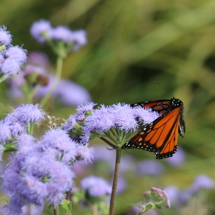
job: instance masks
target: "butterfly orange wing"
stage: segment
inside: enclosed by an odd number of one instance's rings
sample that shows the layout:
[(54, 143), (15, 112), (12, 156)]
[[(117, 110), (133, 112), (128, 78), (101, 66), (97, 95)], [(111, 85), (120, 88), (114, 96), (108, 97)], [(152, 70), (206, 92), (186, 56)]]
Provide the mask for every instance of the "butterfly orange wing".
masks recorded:
[[(182, 104), (175, 107), (171, 105), (171, 100), (161, 100), (159, 101), (145, 102), (132, 105), (133, 107), (142, 105), (143, 108), (151, 108), (155, 111), (160, 112), (162, 115), (146, 127), (140, 132), (123, 145), (122, 148), (135, 148), (153, 152), (156, 154), (156, 158), (159, 159), (170, 157), (174, 154), (177, 150), (178, 130), (183, 137), (185, 130), (184, 122), (181, 118)], [(183, 128), (181, 133), (179, 127), (182, 121)]]

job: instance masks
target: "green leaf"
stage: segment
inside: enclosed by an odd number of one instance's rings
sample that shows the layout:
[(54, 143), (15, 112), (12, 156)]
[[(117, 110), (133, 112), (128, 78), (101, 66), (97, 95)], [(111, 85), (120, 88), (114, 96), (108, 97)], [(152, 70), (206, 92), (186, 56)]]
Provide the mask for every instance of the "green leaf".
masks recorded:
[(65, 199), (64, 199), (61, 204), (60, 204), (63, 209), (65, 210), (66, 214), (73, 212), (72, 211), (72, 206), (71, 202)]

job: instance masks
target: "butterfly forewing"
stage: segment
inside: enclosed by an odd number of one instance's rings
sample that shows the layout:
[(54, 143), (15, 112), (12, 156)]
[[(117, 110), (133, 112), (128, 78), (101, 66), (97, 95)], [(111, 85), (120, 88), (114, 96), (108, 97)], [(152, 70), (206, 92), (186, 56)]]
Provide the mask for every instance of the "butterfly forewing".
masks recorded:
[(185, 132), (185, 125), (182, 117), (183, 103), (178, 99), (174, 99), (168, 100), (164, 100), (141, 102), (142, 103), (133, 104), (132, 107), (141, 106), (145, 109), (150, 108), (155, 111), (162, 115), (148, 125), (144, 127), (142, 131), (137, 134), (121, 147), (123, 148), (135, 148), (142, 149), (148, 151), (155, 152), (157, 159), (160, 159), (170, 157), (177, 151), (177, 147), (178, 133), (183, 137)]

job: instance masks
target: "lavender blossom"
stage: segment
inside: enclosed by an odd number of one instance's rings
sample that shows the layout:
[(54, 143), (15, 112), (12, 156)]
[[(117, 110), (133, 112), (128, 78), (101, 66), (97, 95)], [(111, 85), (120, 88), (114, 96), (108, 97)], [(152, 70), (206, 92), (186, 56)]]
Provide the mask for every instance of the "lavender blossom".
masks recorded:
[(92, 162), (94, 155), (94, 150), (93, 148), (89, 148), (88, 145), (77, 145), (77, 154), (79, 158), (80, 159), (84, 161), (85, 163), (89, 163)]
[(51, 34), (51, 38), (54, 40), (61, 40), (67, 43), (70, 42), (72, 42), (73, 33), (68, 27), (64, 26), (59, 26), (57, 27), (52, 29)]
[(177, 202), (179, 197), (179, 192), (180, 192), (178, 187), (173, 185), (171, 186), (169, 186), (165, 187), (164, 191), (166, 192), (169, 198), (170, 200), (171, 198), (171, 202)]
[(40, 20), (35, 22), (34, 22), (31, 27), (30, 32), (32, 36), (33, 37), (40, 43), (44, 43), (46, 40), (45, 35), (46, 37), (50, 37), (50, 36), (52, 29), (52, 27), (49, 21), (44, 20)]
[(152, 175), (156, 176), (160, 175), (164, 172), (164, 168), (162, 164), (159, 162), (151, 159), (147, 159), (143, 161), (138, 163), (137, 168), (137, 174), (140, 175)]
[(111, 191), (111, 186), (102, 178), (101, 178), (94, 176), (89, 176), (89, 177), (82, 179), (81, 184), (81, 188), (88, 192), (90, 196), (95, 197), (99, 197), (107, 195), (110, 195)]
[(12, 42), (12, 36), (9, 31), (6, 31), (7, 28), (4, 26), (0, 26), (0, 44), (3, 45), (7, 46), (8, 45)]
[(39, 104), (34, 104), (36, 105), (30, 104), (23, 104), (23, 105), (15, 109), (13, 113), (12, 112), (12, 116), (16, 118), (19, 122), (26, 123), (40, 122), (40, 121), (45, 119), (44, 117), (45, 113), (41, 108), (40, 110)]
[[(69, 166), (62, 160), (61, 161), (56, 158), (55, 154), (50, 153), (53, 146), (53, 144), (59, 144), (61, 140), (53, 140), (53, 142), (47, 145), (49, 148), (42, 146), (46, 143), (43, 141), (48, 141), (48, 135), (50, 139), (53, 134), (50, 130), (40, 142), (36, 144), (37, 140), (31, 136), (27, 134), (21, 134), (17, 141), (18, 151), (12, 155), (10, 164), (8, 166), (5, 170), (2, 175), (3, 180), (2, 187), (3, 192), (10, 196), (11, 199), (8, 206), (8, 211), (12, 214), (20, 214), (23, 206), (27, 204), (32, 203), (42, 208), (44, 204), (44, 200), (47, 199), (48, 203), (56, 206), (61, 202), (64, 197), (65, 192), (69, 191), (73, 185), (74, 174)], [(69, 147), (64, 145), (59, 147), (65, 151)], [(67, 140), (62, 133), (57, 133), (62, 136), (63, 141)]]
[(116, 128), (120, 130), (125, 130), (127, 132), (131, 131), (135, 131), (136, 130), (138, 126), (133, 113), (133, 110), (130, 105), (126, 104), (123, 104), (119, 103), (117, 104), (112, 106), (112, 113), (115, 117), (114, 122)]
[(206, 175), (202, 174), (202, 175), (197, 176), (194, 181), (192, 185), (193, 188), (198, 190), (201, 189), (213, 189), (215, 184), (215, 181), (213, 179)]
[(20, 67), (20, 63), (13, 59), (7, 58), (9, 59), (4, 60), (4, 61), (1, 66), (1, 71), (4, 75), (11, 76), (17, 75), (21, 70)]
[(75, 45), (73, 46), (73, 50), (75, 50), (75, 51), (79, 49), (79, 48), (87, 43), (86, 32), (87, 31), (81, 30), (76, 30), (78, 31), (73, 31), (72, 40), (73, 41)]
[(166, 160), (169, 164), (170, 165), (174, 167), (178, 167), (182, 165), (185, 161), (186, 156), (183, 150), (179, 147), (178, 146), (177, 153), (175, 153), (173, 157), (167, 158)]
[(76, 143), (71, 140), (66, 132), (67, 131), (62, 130), (58, 128), (58, 129), (49, 130), (43, 137), (40, 142), (40, 144), (43, 149), (47, 149), (53, 156), (57, 156), (63, 162), (66, 164), (70, 164), (70, 163), (75, 161), (75, 160), (78, 155)]
[(188, 200), (202, 189), (214, 189), (214, 184), (215, 184), (213, 179), (206, 175), (202, 174), (202, 175), (197, 176), (194, 181), (189, 187), (185, 189), (180, 192), (179, 193), (179, 200), (181, 204), (182, 204), (188, 201)]
[(1, 120), (0, 123), (0, 142), (1, 144), (5, 144), (7, 140), (9, 140), (11, 137), (10, 127), (9, 126), (5, 124), (3, 120)]
[(12, 46), (14, 47), (11, 47), (6, 51), (5, 56), (10, 59), (14, 59), (17, 62), (22, 64), (22, 63), (26, 62), (27, 58), (26, 52), (27, 52), (26, 50), (21, 48), (22, 47), (16, 46)]
[(71, 81), (67, 80), (61, 79), (59, 83), (54, 92), (54, 96), (59, 98), (62, 103), (69, 106), (76, 106), (82, 104), (91, 100), (91, 97), (88, 91), (83, 87)]
[(78, 113), (89, 113), (90, 116), (93, 110), (93, 107), (98, 104), (94, 103), (95, 102), (89, 102), (84, 104), (79, 105), (76, 109)]
[(154, 111), (151, 111), (151, 109), (145, 109), (141, 107), (137, 106), (139, 107), (134, 107), (133, 109), (133, 113), (135, 117), (137, 117), (140, 121), (141, 122), (145, 124), (149, 124), (159, 117), (160, 116), (158, 112)]

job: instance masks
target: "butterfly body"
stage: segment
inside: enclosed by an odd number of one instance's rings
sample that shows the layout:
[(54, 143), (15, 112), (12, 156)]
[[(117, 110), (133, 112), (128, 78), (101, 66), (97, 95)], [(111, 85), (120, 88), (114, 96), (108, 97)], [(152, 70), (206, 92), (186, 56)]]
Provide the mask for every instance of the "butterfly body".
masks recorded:
[(130, 106), (135, 107), (141, 107), (145, 109), (151, 108), (151, 110), (159, 113), (161, 115), (151, 123), (147, 125), (137, 134), (122, 146), (123, 149), (128, 148), (134, 148), (141, 149), (155, 153), (157, 159), (161, 159), (171, 157), (177, 150), (178, 133), (183, 137), (185, 133), (185, 125), (184, 121), (182, 117), (183, 105), (182, 101), (178, 99), (173, 98), (169, 100), (162, 100), (148, 101), (137, 103)]

